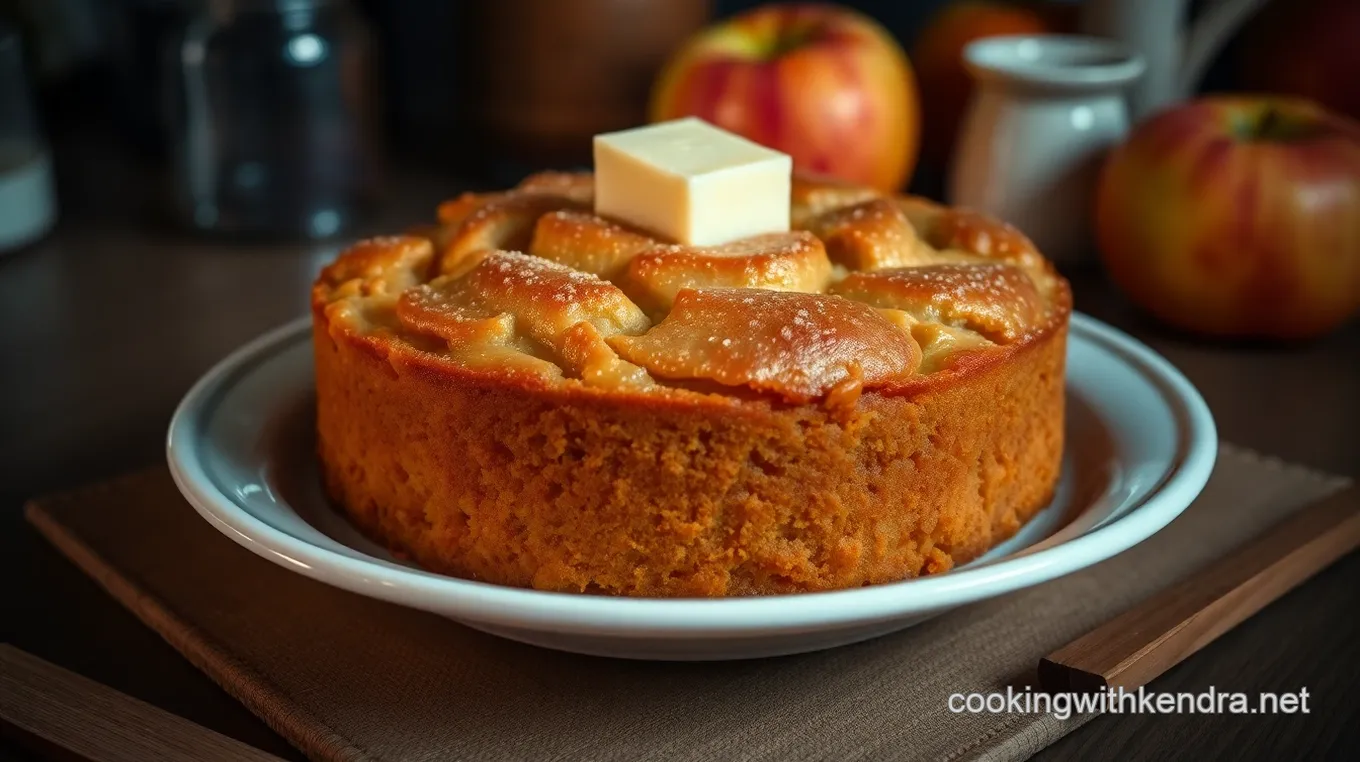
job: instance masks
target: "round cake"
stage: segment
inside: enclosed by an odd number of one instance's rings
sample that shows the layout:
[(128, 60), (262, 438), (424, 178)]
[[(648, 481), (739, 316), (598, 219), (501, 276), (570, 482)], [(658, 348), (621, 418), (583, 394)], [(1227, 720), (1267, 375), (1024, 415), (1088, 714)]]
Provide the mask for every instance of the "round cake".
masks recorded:
[(549, 172), (506, 192), (465, 195), (440, 206), (437, 224), (413, 234), (359, 241), (322, 272), (312, 291), (320, 462), (328, 494), (363, 532), (424, 567), (468, 579), (554, 591), (655, 597), (777, 594), (856, 587), (938, 573), (976, 557), (1011, 535), (1052, 498), (1062, 451), (1064, 357), (1071, 300), (1068, 285), (1017, 230), (976, 213), (805, 177), (793, 179), (792, 232), (755, 236), (717, 247), (679, 246), (592, 213), (592, 176)]

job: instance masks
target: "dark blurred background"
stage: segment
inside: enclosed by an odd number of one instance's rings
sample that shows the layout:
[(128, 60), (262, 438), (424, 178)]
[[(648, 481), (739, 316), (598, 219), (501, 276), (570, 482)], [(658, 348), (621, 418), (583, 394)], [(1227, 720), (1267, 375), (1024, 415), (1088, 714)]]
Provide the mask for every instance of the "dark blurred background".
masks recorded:
[[(369, 191), (364, 201), (382, 202), (385, 166), (414, 166), (456, 178), (461, 185), (505, 186), (534, 168), (576, 166), (588, 159), (589, 134), (642, 122), (648, 89), (661, 62), (695, 31), (714, 21), (760, 4), (749, 0), (281, 0), (0, 0), (0, 19), (19, 29), (43, 131), (53, 145), (62, 209), (108, 203), (59, 178), (91, 151), (115, 156), (164, 181), (127, 189), (135, 198), (118, 201), (151, 224), (173, 216), (176, 190), (172, 153), (177, 140), (187, 140), (185, 92), (192, 92), (193, 66), (184, 59), (186, 34), (218, 34), (223, 45), (247, 48), (302, 37), (301, 55), (317, 40), (343, 51), (336, 64), (374, 73), (372, 81), (357, 72), (354, 85), (377, 124), (357, 135), (342, 129), (296, 135), (293, 151), (327, 151), (338, 158), (327, 176), (309, 178), (312, 186), (342, 187), (348, 183)], [(853, 0), (843, 3), (875, 18), (910, 51), (923, 27), (947, 0)], [(259, 96), (252, 109), (323, 109), (327, 93), (275, 82), (263, 74), (264, 84), (242, 84)], [(280, 17), (254, 28), (202, 29), (215, 14), (251, 6), (273, 8)], [(1238, 43), (1234, 41), (1217, 57), (1200, 90), (1232, 89)], [(942, 168), (925, 158), (909, 189), (939, 197)], [(1080, 3), (1053, 0), (1036, 4), (1061, 19)], [(339, 222), (325, 217), (311, 235), (339, 232)], [(234, 180), (247, 188), (255, 178), (246, 166)], [(246, 108), (233, 128), (252, 129)]]

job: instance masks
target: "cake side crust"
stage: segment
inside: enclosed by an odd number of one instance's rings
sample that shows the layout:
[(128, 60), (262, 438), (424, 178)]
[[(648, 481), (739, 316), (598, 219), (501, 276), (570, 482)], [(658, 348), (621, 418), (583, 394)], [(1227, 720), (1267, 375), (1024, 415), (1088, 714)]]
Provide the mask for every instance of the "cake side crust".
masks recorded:
[(798, 405), (681, 390), (650, 396), (565, 386), (537, 388), (443, 372), (439, 361), (409, 346), (333, 326), (314, 310), (320, 460), (328, 493), (363, 531), (428, 568), (462, 577), (547, 590), (645, 596), (716, 596), (804, 592), (894, 581), (942, 571), (976, 557), (1011, 535), (1051, 498), (1061, 459), (1066, 319), (1025, 341), (904, 388), (863, 393), (851, 406)]

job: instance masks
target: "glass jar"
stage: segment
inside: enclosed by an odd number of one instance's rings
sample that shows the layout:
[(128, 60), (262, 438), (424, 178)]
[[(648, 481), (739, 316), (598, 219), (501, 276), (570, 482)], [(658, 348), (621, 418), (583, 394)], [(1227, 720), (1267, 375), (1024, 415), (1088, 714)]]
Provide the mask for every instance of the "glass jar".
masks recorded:
[(195, 230), (324, 238), (346, 231), (373, 205), (379, 193), (381, 164), (373, 36), (347, 0), (210, 0), (188, 21), (176, 47), (169, 107), (174, 211), (179, 220)]

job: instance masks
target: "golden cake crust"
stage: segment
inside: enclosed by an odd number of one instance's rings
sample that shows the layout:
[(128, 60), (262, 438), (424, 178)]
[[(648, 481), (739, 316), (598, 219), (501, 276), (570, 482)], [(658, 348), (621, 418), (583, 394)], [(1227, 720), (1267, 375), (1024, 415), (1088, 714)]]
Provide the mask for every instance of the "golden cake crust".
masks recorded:
[[(715, 596), (828, 590), (897, 580), (950, 569), (1007, 538), (1051, 498), (1062, 450), (1063, 374), (1070, 291), (1018, 232), (978, 215), (805, 178), (795, 181), (795, 221), (812, 233), (724, 252), (685, 251), (589, 213), (589, 177), (544, 174), (507, 193), (464, 197), (441, 207), (441, 227), (429, 234), (360, 242), (324, 271), (312, 291), (320, 459), (328, 493), (365, 532), (428, 568), (473, 579), (550, 590), (646, 596)], [(500, 235), (527, 249), (529, 256), (500, 251)], [(639, 280), (635, 272), (672, 274)]]

